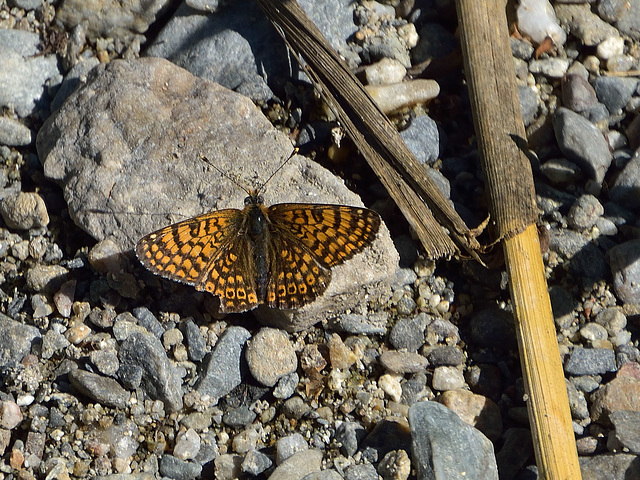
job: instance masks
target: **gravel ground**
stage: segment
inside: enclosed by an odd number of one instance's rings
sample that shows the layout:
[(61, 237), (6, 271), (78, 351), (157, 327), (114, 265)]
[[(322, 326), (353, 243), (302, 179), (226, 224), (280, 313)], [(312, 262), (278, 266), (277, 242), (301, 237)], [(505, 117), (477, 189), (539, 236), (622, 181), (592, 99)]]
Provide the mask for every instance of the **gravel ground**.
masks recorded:
[[(0, 0), (0, 255), (0, 479), (150, 478), (389, 479), (466, 478), (537, 479), (505, 273), (470, 262), (427, 260), (380, 184), (334, 128), (330, 113), (319, 104), (303, 74), (293, 72), (284, 44), (253, 2), (207, 0), (182, 3)], [(640, 1), (602, 0), (587, 3), (523, 0), (508, 11), (513, 25), (511, 43), (523, 114), (531, 148), (547, 273), (583, 478), (640, 479), (640, 323)], [(153, 275), (140, 265), (130, 249), (148, 231), (216, 208), (240, 208), (245, 194), (234, 182), (253, 187), (264, 182), (290, 152), (292, 140), (301, 150), (263, 191), (267, 204), (302, 202), (365, 205), (379, 211), (385, 223), (372, 247), (333, 270), (330, 294), (295, 313), (259, 312), (223, 316), (214, 297)], [(471, 227), (484, 221), (483, 186), (456, 34), (455, 6), (449, 1), (300, 0), (302, 6), (396, 122), (406, 142)], [(226, 176), (199, 159), (205, 153)]]

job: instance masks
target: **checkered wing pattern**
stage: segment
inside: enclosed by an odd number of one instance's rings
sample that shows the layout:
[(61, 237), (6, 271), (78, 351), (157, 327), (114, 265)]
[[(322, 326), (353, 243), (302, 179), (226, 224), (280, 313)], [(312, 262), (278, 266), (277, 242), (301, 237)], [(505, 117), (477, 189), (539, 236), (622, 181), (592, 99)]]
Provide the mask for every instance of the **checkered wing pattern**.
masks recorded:
[(278, 204), (268, 208), (267, 213), (270, 223), (270, 244), (267, 248), (271, 272), (267, 286), (265, 303), (273, 308), (288, 309), (298, 308), (313, 301), (325, 291), (331, 280), (331, 267), (342, 263), (362, 251), (374, 241), (380, 225), (380, 218), (376, 212), (363, 208), (334, 205), (300, 204)]
[(259, 303), (255, 286), (253, 262), (250, 252), (250, 246), (239, 233), (243, 223), (243, 211), (235, 209), (227, 209), (212, 212), (163, 228), (142, 238), (136, 246), (136, 254), (145, 267), (154, 273), (169, 279), (194, 286), (197, 290), (210, 292), (220, 298), (220, 307), (223, 312), (234, 313), (254, 309)]

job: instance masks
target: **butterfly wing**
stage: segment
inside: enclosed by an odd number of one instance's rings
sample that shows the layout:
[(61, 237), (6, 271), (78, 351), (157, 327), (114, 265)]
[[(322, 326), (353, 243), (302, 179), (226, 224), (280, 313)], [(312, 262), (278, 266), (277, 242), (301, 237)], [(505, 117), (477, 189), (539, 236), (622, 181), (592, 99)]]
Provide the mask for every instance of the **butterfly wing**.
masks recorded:
[(277, 308), (297, 308), (312, 301), (325, 291), (331, 279), (331, 267), (342, 263), (362, 251), (374, 241), (380, 226), (380, 218), (378, 214), (366, 208), (332, 205), (302, 204), (277, 204), (267, 210), (270, 223), (270, 240), (268, 244), (271, 271), (267, 289), (266, 302), (269, 306)]
[(220, 298), (221, 310), (230, 313), (241, 312), (256, 308), (258, 301), (255, 286), (254, 272), (250, 252), (250, 247), (244, 238), (238, 234), (242, 226), (243, 212), (236, 209), (213, 211), (161, 229), (142, 238), (136, 246), (136, 254), (145, 267), (154, 273), (169, 279), (194, 286), (197, 290), (210, 292)]

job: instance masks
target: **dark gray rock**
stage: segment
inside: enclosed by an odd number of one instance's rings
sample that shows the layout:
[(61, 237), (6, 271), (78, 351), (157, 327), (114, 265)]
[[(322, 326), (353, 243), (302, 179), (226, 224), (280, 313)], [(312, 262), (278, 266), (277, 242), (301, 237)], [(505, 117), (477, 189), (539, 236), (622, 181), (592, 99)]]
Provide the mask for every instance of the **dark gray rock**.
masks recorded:
[[(609, 192), (609, 198), (618, 204), (616, 208), (625, 212), (619, 216), (626, 222), (636, 217), (626, 209), (640, 208), (640, 152), (636, 152), (623, 169), (614, 181)], [(621, 224), (612, 219), (617, 225)]]
[(470, 321), (471, 333), (473, 340), (482, 346), (495, 349), (515, 349), (517, 344), (513, 327), (513, 321), (511, 315), (507, 312), (503, 310), (494, 308), (477, 311)]
[(616, 371), (617, 369), (615, 358), (615, 354), (613, 350), (596, 348), (590, 349), (578, 347), (573, 350), (564, 366), (565, 372), (570, 375), (594, 375), (603, 374)]
[(599, 76), (594, 81), (594, 88), (599, 101), (605, 105), (611, 114), (618, 114), (626, 106), (634, 93), (638, 84), (638, 80), (630, 77)]
[(447, 346), (437, 346), (430, 351), (427, 356), (430, 365), (434, 367), (441, 366), (458, 366), (463, 364), (465, 360), (464, 354), (460, 349), (452, 345)]
[(579, 197), (571, 207), (567, 215), (567, 222), (573, 229), (580, 230), (589, 229), (593, 227), (600, 216), (601, 217), (604, 213), (604, 208), (598, 200), (597, 198), (592, 195), (586, 194)]
[(32, 347), (36, 342), (40, 343), (41, 335), (37, 328), (13, 320), (0, 312), (0, 351), (0, 367), (11, 367), (19, 364), (24, 357), (30, 353)]
[(533, 443), (530, 430), (522, 428), (510, 428), (504, 432), (504, 442), (501, 450), (497, 453), (496, 458), (499, 473), (501, 479), (512, 479), (533, 455)]
[(202, 394), (210, 395), (214, 404), (223, 396), (232, 391), (242, 381), (241, 370), (241, 364), (242, 352), (247, 340), (251, 337), (249, 331), (241, 327), (229, 327), (220, 338), (214, 347), (212, 352), (207, 355), (203, 362), (202, 371), (195, 388)]
[(401, 137), (420, 163), (431, 166), (440, 157), (440, 137), (438, 127), (435, 121), (425, 114), (413, 119), (408, 128), (400, 132)]
[(192, 462), (181, 460), (171, 455), (166, 454), (161, 457), (159, 468), (160, 473), (165, 477), (176, 480), (192, 480), (199, 477), (203, 467), (199, 464)]
[(424, 344), (424, 331), (425, 327), (424, 323), (414, 318), (400, 318), (393, 327), (389, 336), (389, 341), (397, 350), (416, 351)]
[(141, 386), (151, 398), (161, 400), (168, 412), (174, 412), (179, 410), (183, 407), (182, 394), (182, 381), (177, 370), (168, 358), (160, 340), (151, 333), (134, 332), (125, 339), (120, 346), (118, 354), (121, 364), (126, 368), (140, 368), (142, 372)]
[(148, 308), (144, 307), (137, 307), (133, 309), (133, 314), (137, 320), (139, 325), (143, 326), (145, 329), (154, 335), (160, 340), (165, 331), (161, 324), (152, 312)]
[(113, 379), (82, 370), (77, 369), (70, 372), (68, 376), (71, 383), (77, 390), (81, 394), (98, 403), (109, 407), (118, 408), (126, 408), (130, 397), (130, 393), (119, 385), (120, 384)]
[(498, 471), (492, 443), (479, 431), (465, 423), (453, 412), (446, 407), (436, 402), (421, 402), (411, 406), (409, 412), (409, 422), (411, 427), (412, 449), (412, 462), (417, 471), (417, 480), (425, 480), (433, 478), (461, 478), (463, 474), (468, 478), (498, 479)]
[(538, 109), (538, 95), (533, 88), (520, 86), (518, 89), (518, 93), (524, 125), (527, 126), (535, 120)]
[(593, 179), (601, 184), (612, 160), (612, 156), (606, 140), (600, 131), (590, 122), (580, 115), (565, 108), (558, 108), (553, 118), (553, 125), (557, 142), (561, 150), (566, 157), (575, 162)]
[(615, 429), (609, 436), (608, 446), (611, 451), (618, 451), (625, 449), (624, 451), (640, 456), (640, 412), (624, 410), (621, 410), (610, 413), (609, 418)]
[(640, 462), (638, 462), (638, 456), (624, 453), (618, 453), (614, 455), (610, 454), (602, 454), (590, 456), (583, 456), (579, 457), (580, 467), (583, 479), (629, 480), (628, 479), (640, 478)]
[(558, 253), (564, 257), (568, 263), (569, 271), (575, 280), (579, 282), (584, 288), (591, 288), (592, 285), (608, 276), (608, 267), (603, 252), (595, 245), (590, 243), (589, 239), (576, 232), (569, 230), (558, 230), (552, 229), (550, 237), (550, 249)]
[(366, 435), (366, 432), (364, 428), (360, 423), (345, 421), (336, 429), (335, 438), (341, 445), (340, 452), (346, 457), (352, 457), (357, 451), (360, 443)]
[(375, 468), (372, 464), (368, 463), (363, 463), (356, 465), (352, 465), (347, 468), (344, 473), (344, 480), (378, 480), (379, 478), (378, 474)]
[(563, 106), (575, 112), (582, 112), (596, 105), (598, 100), (595, 90), (587, 80), (583, 76), (575, 74), (567, 74), (562, 81), (562, 98)]
[(636, 304), (640, 303), (640, 240), (632, 240), (613, 247), (609, 252), (609, 262), (613, 279), (614, 287), (617, 297), (621, 302)]
[(200, 362), (206, 354), (206, 342), (198, 327), (191, 318), (181, 323), (181, 330), (185, 336), (190, 360), (194, 362)]

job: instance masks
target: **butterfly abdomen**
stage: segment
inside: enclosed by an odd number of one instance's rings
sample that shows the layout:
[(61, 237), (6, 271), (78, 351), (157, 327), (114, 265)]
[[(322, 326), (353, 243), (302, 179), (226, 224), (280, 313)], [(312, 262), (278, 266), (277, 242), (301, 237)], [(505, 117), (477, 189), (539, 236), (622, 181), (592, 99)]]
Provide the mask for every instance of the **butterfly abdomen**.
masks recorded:
[(268, 218), (261, 205), (255, 204), (250, 204), (245, 207), (247, 209), (246, 234), (248, 238), (252, 253), (255, 270), (256, 295), (259, 303), (263, 303), (266, 296), (269, 276), (269, 269), (267, 253), (267, 247), (269, 239), (269, 235)]

